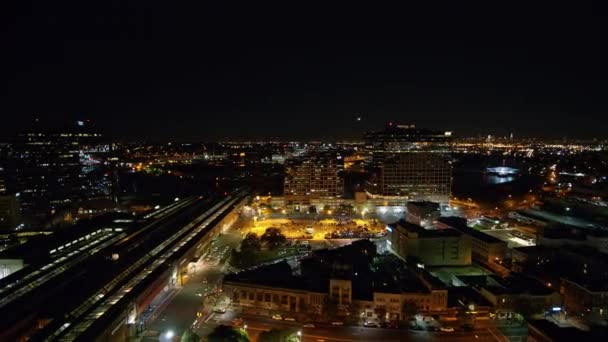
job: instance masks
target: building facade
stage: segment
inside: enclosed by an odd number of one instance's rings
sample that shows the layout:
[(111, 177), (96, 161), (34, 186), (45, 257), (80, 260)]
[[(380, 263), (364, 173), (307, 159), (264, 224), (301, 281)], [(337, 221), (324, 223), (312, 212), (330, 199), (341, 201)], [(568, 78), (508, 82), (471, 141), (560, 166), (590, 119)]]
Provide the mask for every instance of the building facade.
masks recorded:
[(412, 125), (397, 125), (389, 124), (385, 130), (377, 132), (367, 132), (365, 139), (370, 161), (369, 166), (372, 176), (366, 187), (369, 197), (384, 199), (388, 202), (413, 201), (431, 201), (443, 204), (448, 204), (451, 193), (452, 181), (452, 167), (448, 148), (451, 142), (451, 132), (441, 132), (419, 129)]
[(471, 246), (472, 258), (476, 261), (481, 263), (487, 266), (504, 260), (507, 254), (507, 243), (499, 239), (472, 228), (468, 227), (466, 219), (458, 217), (442, 217), (437, 220), (437, 228), (451, 228), (457, 230), (462, 233), (469, 236), (471, 240)]
[(344, 184), (340, 174), (343, 169), (343, 159), (339, 153), (311, 153), (301, 157), (289, 159), (285, 163), (284, 196), (287, 205), (309, 205), (313, 199), (325, 199), (338, 198), (343, 195), (344, 188)]
[(403, 259), (410, 257), (417, 258), (424, 266), (459, 266), (471, 264), (471, 242), (469, 237), (453, 229), (445, 229), (427, 230), (417, 225), (405, 221), (401, 221), (388, 227), (387, 245), (392, 251)]

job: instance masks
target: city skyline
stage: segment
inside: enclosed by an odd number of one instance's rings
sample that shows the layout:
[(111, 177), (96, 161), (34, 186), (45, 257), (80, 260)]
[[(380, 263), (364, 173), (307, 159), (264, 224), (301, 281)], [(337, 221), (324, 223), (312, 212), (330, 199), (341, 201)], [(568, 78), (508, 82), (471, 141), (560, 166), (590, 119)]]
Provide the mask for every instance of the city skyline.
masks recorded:
[(7, 138), (26, 126), (34, 118), (90, 119), (115, 139), (128, 140), (153, 136), (163, 140), (208, 140), (241, 138), (352, 139), (371, 129), (379, 128), (387, 121), (412, 122), (422, 127), (459, 132), (459, 136), (507, 135), (513, 132), (518, 136), (605, 138), (606, 124), (602, 117), (607, 108), (603, 97), (606, 49), (598, 44), (602, 24), (599, 17), (574, 9), (547, 9), (530, 5), (525, 11), (457, 5), (430, 9), (422, 5), (346, 8), (334, 4), (322, 10), (304, 9), (294, 12), (288, 8), (252, 5), (234, 8), (220, 4), (201, 4), (191, 8), (172, 9), (149, 2), (145, 5), (121, 2), (100, 9), (83, 3), (71, 8), (39, 3), (15, 8), (18, 17), (9, 19), (0, 37), (5, 43), (7, 73), (0, 97), (0, 113), (8, 118), (0, 129), (0, 137)]
[(0, 341), (193, 342), (238, 342), (605, 341), (608, 334), (608, 129), (606, 91), (608, 47), (603, 43), (608, 27), (604, 12), (584, 6), (528, 3), (522, 8), (506, 2), (475, 4), (467, 1), (337, 4), (199, 1), (192, 4), (131, 0), (65, 3), (33, 0), (6, 5), (0, 13), (0, 280)]

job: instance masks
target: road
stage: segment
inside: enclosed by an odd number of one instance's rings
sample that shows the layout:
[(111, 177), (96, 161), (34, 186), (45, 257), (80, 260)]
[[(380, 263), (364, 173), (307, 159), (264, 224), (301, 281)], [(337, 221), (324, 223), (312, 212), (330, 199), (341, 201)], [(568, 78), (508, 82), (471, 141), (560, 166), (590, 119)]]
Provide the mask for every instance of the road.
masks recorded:
[[(294, 322), (276, 321), (265, 317), (246, 315), (241, 315), (242, 323), (254, 342), (260, 332), (274, 328), (281, 329), (294, 329), (302, 331), (302, 342), (318, 342), (322, 340), (328, 342), (354, 342), (358, 341), (377, 342), (421, 341), (507, 341), (507, 339), (494, 329), (488, 328), (482, 328), (472, 332), (460, 332), (448, 333), (419, 331), (411, 331), (396, 329), (382, 329), (359, 327), (346, 327), (318, 326), (314, 328), (303, 328), (301, 323)], [(234, 316), (230, 312), (223, 315), (215, 314), (198, 330), (202, 333), (208, 333), (219, 324), (234, 324), (233, 320)]]
[[(229, 272), (227, 263), (231, 250), (239, 244), (243, 235), (236, 229), (232, 229), (216, 239), (208, 250), (190, 271), (190, 276), (184, 280), (183, 286), (167, 294), (165, 299), (158, 303), (155, 312), (150, 315), (150, 319), (146, 324), (147, 330), (146, 334), (153, 335), (157, 333), (163, 334), (170, 330), (180, 334), (195, 323), (197, 312), (203, 313), (202, 319), (206, 318), (212, 309), (212, 304), (217, 297), (220, 282), (224, 275)], [(144, 338), (143, 341), (158, 341), (158, 338)]]

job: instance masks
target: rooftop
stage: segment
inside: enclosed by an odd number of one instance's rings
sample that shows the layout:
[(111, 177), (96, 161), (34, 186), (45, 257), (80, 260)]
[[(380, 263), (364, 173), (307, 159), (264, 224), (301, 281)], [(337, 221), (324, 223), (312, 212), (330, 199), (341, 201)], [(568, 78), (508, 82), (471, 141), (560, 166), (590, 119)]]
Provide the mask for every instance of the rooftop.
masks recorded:
[(462, 234), (458, 231), (454, 229), (426, 229), (418, 225), (402, 220), (397, 223), (389, 226), (389, 227), (406, 230), (409, 233), (417, 234), (420, 238), (435, 238), (456, 237), (460, 237)]
[(500, 243), (504, 244), (505, 242), (493, 236), (484, 233), (468, 226), (466, 219), (458, 217), (441, 217), (436, 221), (438, 221), (467, 235), (471, 236), (476, 239), (483, 241), (490, 244)]
[(292, 269), (287, 262), (279, 262), (279, 263), (262, 266), (249, 270), (229, 274), (224, 277), (224, 282), (236, 282), (262, 286), (277, 287), (292, 289), (307, 290), (308, 288), (307, 284), (302, 277), (294, 276)]

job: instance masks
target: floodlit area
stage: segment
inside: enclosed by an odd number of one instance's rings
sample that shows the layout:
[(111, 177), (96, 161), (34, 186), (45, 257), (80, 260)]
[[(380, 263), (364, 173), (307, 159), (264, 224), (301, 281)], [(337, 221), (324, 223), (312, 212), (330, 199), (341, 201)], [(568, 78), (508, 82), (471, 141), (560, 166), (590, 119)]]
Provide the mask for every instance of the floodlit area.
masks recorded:
[(244, 231), (248, 233), (252, 232), (261, 236), (267, 228), (274, 227), (279, 228), (286, 237), (290, 239), (299, 239), (322, 240), (328, 238), (353, 238), (374, 237), (383, 234), (385, 230), (385, 225), (376, 219), (355, 219), (339, 220), (333, 219), (311, 220), (303, 219), (273, 218), (259, 219), (251, 220), (245, 225)]

